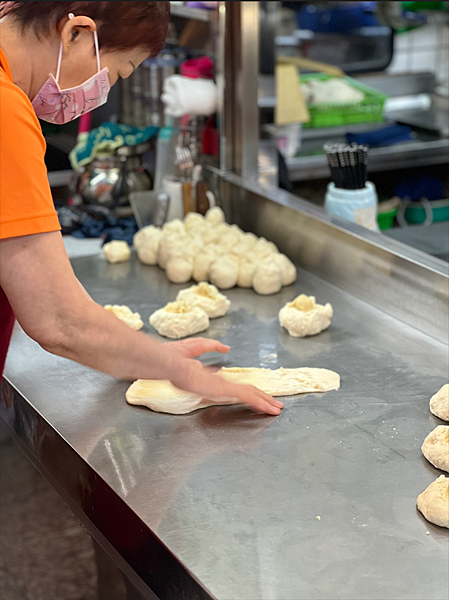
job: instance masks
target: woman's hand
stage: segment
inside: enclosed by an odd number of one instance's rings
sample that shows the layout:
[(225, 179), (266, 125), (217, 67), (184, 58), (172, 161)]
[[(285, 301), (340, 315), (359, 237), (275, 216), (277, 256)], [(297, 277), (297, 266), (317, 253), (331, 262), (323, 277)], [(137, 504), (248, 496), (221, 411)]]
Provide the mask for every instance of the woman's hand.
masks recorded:
[(198, 337), (199, 338), (190, 338), (174, 342), (170, 342), (164, 343), (164, 347), (169, 347), (179, 353), (182, 357), (190, 359), (197, 357), (204, 353), (214, 352), (218, 352), (222, 354), (229, 353), (230, 347), (215, 340)]

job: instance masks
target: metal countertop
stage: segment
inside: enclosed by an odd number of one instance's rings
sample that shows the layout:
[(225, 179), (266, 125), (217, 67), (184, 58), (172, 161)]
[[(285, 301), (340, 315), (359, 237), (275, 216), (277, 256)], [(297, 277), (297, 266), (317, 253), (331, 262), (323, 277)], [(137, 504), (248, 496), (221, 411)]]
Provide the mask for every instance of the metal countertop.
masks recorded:
[[(296, 283), (276, 295), (263, 298), (248, 290), (234, 289), (226, 292), (232, 303), (228, 316), (214, 320), (205, 335), (232, 345), (228, 356), (208, 355), (205, 363), (250, 367), (324, 367), (340, 373), (341, 391), (285, 398), (285, 409), (278, 418), (256, 415), (242, 407), (213, 407), (185, 416), (163, 415), (125, 404), (127, 384), (45, 352), (16, 327), (4, 374), (12, 386), (3, 385), (0, 412), (43, 469), (53, 473), (54, 482), (78, 508), (79, 517), (95, 535), (96, 528), (160, 598), (216, 598), (220, 600), (273, 599), (443, 599), (448, 595), (448, 532), (425, 521), (415, 508), (416, 498), (440, 473), (422, 457), (420, 447), (426, 435), (441, 422), (428, 411), (428, 400), (447, 381), (448, 347), (302, 270)], [(160, 269), (141, 265), (133, 254), (131, 262), (111, 266), (98, 256), (76, 258), (72, 262), (76, 274), (96, 302), (126, 304), (143, 315), (146, 333), (154, 333), (148, 323), (149, 315), (176, 295), (183, 286), (170, 284)], [(302, 292), (315, 295), (319, 303), (332, 302), (335, 312), (330, 329), (315, 337), (294, 340), (278, 325), (277, 314), (283, 304)], [(133, 517), (140, 518), (141, 530), (151, 536), (154, 552), (146, 553), (144, 542), (126, 540), (126, 528)], [(97, 479), (102, 479), (102, 496), (98, 494)], [(64, 482), (78, 476), (78, 485)], [(115, 500), (102, 503), (107, 494)]]

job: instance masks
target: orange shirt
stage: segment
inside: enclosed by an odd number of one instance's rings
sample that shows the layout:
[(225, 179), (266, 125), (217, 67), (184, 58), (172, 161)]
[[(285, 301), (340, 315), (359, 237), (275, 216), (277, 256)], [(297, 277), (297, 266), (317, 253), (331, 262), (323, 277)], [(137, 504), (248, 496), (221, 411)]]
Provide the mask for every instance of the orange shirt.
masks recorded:
[[(44, 160), (46, 145), (39, 122), (29, 99), (23, 91), (14, 84), (6, 57), (0, 48), (0, 239), (61, 230), (55, 209), (47, 177), (47, 172)], [(1, 377), (14, 322), (14, 314), (4, 291), (0, 285), (0, 379)]]
[(29, 99), (23, 91), (13, 83), (11, 73), (5, 56), (0, 48), (0, 239), (60, 230), (60, 226), (53, 202), (47, 176), (47, 172), (44, 160), (46, 145), (39, 122)]

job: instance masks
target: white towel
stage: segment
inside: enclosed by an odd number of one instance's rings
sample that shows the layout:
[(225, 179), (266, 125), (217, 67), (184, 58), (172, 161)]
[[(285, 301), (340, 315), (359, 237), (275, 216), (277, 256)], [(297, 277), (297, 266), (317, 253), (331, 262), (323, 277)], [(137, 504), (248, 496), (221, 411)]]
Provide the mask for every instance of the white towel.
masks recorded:
[(185, 115), (205, 116), (209, 116), (215, 113), (217, 109), (217, 89), (215, 84), (212, 80), (206, 79), (194, 79), (178, 75), (172, 75), (165, 80), (161, 99), (165, 106), (165, 115), (173, 117), (181, 117)]

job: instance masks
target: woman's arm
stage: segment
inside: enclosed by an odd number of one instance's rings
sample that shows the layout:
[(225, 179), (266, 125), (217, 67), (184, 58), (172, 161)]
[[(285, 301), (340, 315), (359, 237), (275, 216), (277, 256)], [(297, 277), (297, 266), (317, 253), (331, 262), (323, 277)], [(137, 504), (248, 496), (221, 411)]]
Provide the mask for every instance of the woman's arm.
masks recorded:
[(160, 343), (146, 335), (132, 330), (104, 308), (92, 301), (75, 276), (66, 253), (60, 232), (53, 232), (6, 239), (0, 242), (0, 283), (24, 331), (47, 351), (76, 361), (87, 366), (124, 379), (169, 379), (176, 387), (210, 397), (233, 397), (237, 402), (247, 404), (257, 411), (278, 414), (282, 404), (255, 387), (231, 384), (202, 366), (199, 362), (187, 359), (171, 345)]

